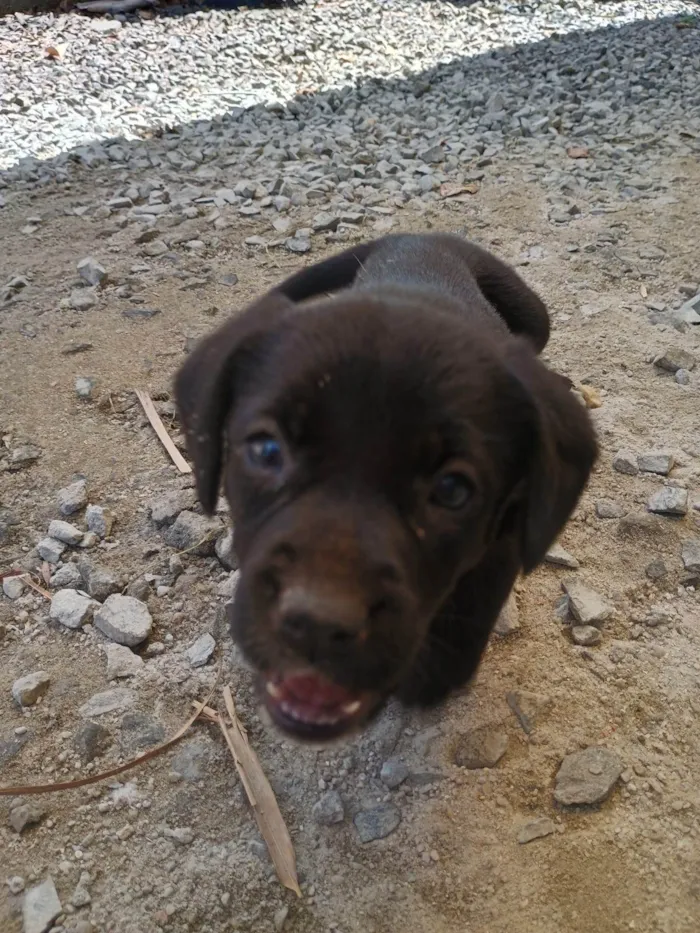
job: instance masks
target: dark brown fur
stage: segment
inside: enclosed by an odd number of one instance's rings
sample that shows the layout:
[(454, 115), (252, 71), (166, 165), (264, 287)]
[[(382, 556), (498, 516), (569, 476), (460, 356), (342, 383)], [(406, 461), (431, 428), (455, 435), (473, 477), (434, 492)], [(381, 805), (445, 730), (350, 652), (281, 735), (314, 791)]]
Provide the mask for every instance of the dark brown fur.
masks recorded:
[[(588, 414), (568, 390), (567, 381), (548, 370), (537, 358), (550, 335), (546, 307), (510, 268), (477, 246), (448, 235), (387, 236), (300, 271), (210, 336), (189, 356), (177, 376), (176, 394), (204, 510), (214, 510), (222, 472), (233, 519), (241, 579), (232, 610), (232, 634), (262, 675), (307, 666), (333, 683), (371, 697), (362, 712), (365, 719), (392, 693), (416, 705), (438, 702), (473, 676), (493, 626), (518, 574), (535, 569), (572, 513), (598, 453)], [(457, 469), (473, 486), (472, 500), (457, 511), (434, 504), (435, 479)], [(250, 435), (261, 433), (280, 439), (284, 465), (273, 474), (250, 464)]]

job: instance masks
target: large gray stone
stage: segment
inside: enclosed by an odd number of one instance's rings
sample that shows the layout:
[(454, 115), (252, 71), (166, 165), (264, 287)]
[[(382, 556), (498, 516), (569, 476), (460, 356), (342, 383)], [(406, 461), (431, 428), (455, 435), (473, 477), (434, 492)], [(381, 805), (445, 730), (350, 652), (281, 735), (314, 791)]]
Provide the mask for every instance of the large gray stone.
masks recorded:
[(45, 933), (51, 926), (56, 918), (62, 913), (63, 909), (52, 878), (49, 876), (44, 882), (27, 890), (24, 896), (23, 907), (23, 933)]
[(602, 747), (593, 746), (567, 756), (563, 761), (557, 774), (554, 795), (556, 802), (565, 806), (590, 805), (604, 801), (609, 795), (622, 774), (623, 766), (618, 755)]
[(94, 624), (101, 632), (119, 644), (131, 647), (138, 645), (146, 639), (152, 630), (152, 618), (146, 605), (133, 597), (113, 594), (106, 600), (104, 604), (95, 615)]
[(679, 487), (669, 486), (663, 486), (649, 497), (647, 508), (649, 511), (657, 514), (676, 515), (681, 516), (686, 514), (688, 510), (688, 490)]
[(178, 515), (176, 520), (163, 532), (163, 537), (167, 544), (179, 551), (186, 551), (194, 555), (203, 556), (209, 556), (215, 554), (215, 543), (222, 526), (218, 518), (211, 519), (188, 510), (184, 510)]
[(50, 524), (48, 530), (49, 537), (71, 546), (77, 546), (81, 541), (83, 537), (83, 532), (75, 526), (65, 521), (59, 520), (53, 520)]
[(51, 619), (70, 629), (78, 629), (91, 622), (96, 608), (99, 608), (99, 604), (88, 596), (73, 589), (63, 589), (56, 592), (51, 601), (50, 612)]

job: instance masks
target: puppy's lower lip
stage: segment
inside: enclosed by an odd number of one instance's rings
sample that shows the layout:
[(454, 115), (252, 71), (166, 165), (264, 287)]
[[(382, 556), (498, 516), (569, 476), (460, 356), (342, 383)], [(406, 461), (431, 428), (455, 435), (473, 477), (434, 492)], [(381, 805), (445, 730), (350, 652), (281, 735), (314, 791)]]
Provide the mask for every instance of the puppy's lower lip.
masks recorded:
[(362, 704), (360, 700), (357, 700), (346, 704), (342, 706), (342, 710), (345, 714), (349, 716), (353, 715), (358, 712)]

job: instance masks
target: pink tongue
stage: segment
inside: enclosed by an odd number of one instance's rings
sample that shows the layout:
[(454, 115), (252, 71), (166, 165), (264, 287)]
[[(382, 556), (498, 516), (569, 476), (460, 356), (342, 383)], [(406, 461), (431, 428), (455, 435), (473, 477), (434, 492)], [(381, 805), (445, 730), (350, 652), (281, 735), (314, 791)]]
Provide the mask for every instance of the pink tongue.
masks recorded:
[(286, 676), (280, 685), (281, 690), (291, 699), (318, 707), (337, 707), (354, 701), (357, 697), (345, 689), (315, 674), (301, 674)]

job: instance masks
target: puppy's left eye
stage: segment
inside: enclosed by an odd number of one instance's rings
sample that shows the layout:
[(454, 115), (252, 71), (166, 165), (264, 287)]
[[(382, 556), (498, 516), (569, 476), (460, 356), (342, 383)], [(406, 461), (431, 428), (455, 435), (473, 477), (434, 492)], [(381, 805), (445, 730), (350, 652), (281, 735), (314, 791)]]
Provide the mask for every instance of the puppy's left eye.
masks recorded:
[(443, 508), (454, 510), (462, 508), (469, 503), (473, 495), (474, 489), (472, 482), (467, 475), (457, 472), (450, 472), (440, 476), (434, 484), (431, 495), (431, 500), (434, 504)]
[(248, 438), (246, 442), (247, 454), (249, 460), (252, 465), (263, 469), (278, 472), (284, 464), (284, 457), (282, 446), (278, 440), (270, 434), (259, 433)]

